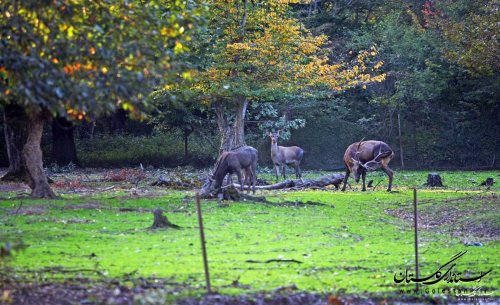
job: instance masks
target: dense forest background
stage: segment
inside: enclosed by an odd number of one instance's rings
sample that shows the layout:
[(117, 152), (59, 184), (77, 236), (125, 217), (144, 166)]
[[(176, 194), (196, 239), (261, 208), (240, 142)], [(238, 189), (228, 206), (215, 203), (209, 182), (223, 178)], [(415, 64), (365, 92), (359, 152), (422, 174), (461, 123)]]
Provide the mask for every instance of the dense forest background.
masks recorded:
[[(387, 75), (385, 81), (342, 91), (320, 90), (310, 94), (282, 96), (279, 103), (268, 103), (264, 100), (249, 104), (245, 129), (247, 143), (260, 151), (260, 166), (271, 167), (269, 138), (265, 134), (272, 129), (283, 128), (290, 137), (281, 141), (280, 145), (300, 145), (305, 151), (304, 168), (329, 170), (342, 168), (342, 157), (345, 149), (350, 143), (363, 139), (377, 139), (387, 142), (397, 153), (392, 165), (407, 168), (447, 168), (480, 169), (497, 168), (500, 148), (500, 105), (498, 77), (499, 57), (498, 30), (500, 18), (498, 1), (442, 1), (324, 0), (315, 0), (305, 4), (297, 3), (292, 5), (292, 11), (314, 35), (327, 34), (329, 55), (335, 61), (349, 61), (357, 51), (377, 47), (376, 59), (384, 63), (380, 69)], [(85, 167), (150, 166), (172, 167), (186, 165), (204, 167), (212, 165), (219, 152), (220, 141), (213, 105), (199, 105), (167, 103), (161, 112), (143, 121), (132, 121), (124, 110), (119, 110), (110, 115), (67, 127), (64, 121), (56, 120), (46, 123), (42, 144), (45, 164), (63, 164), (52, 144), (63, 138), (64, 143), (75, 141), (78, 164)], [(8, 166), (7, 151), (0, 149), (0, 166)], [(198, 59), (186, 56), (186, 60), (195, 64)], [(0, 137), (0, 147), (5, 147), (5, 139)]]

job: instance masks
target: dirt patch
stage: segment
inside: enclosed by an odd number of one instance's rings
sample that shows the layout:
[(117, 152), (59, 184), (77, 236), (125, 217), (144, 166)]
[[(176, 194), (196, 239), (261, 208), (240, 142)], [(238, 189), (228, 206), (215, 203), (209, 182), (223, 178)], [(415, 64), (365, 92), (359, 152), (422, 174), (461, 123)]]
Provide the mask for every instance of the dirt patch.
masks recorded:
[(43, 215), (47, 213), (48, 207), (49, 206), (43, 205), (38, 205), (24, 206), (20, 205), (20, 206), (13, 209), (8, 213), (11, 215), (24, 215), (22, 216), (31, 215)]
[[(197, 297), (185, 298), (172, 302), (172, 296), (186, 289), (194, 289), (181, 284), (169, 283), (163, 280), (148, 281), (143, 279), (131, 285), (124, 286), (117, 280), (107, 280), (99, 284), (83, 279), (60, 282), (22, 283), (2, 279), (0, 304), (10, 304), (14, 305), (27, 304), (49, 304), (53, 305), (66, 304), (87, 304), (91, 305), (104, 304), (123, 305), (146, 304), (210, 305), (232, 305), (236, 304), (247, 305), (302, 305), (306, 304), (317, 305), (369, 305), (394, 303), (402, 305), (417, 304), (464, 304), (450, 299), (440, 300), (436, 297), (432, 298), (393, 297), (370, 295), (332, 295), (316, 293), (302, 292), (284, 289), (277, 289), (273, 291), (235, 295), (207, 294)], [(498, 299), (492, 299), (484, 304), (497, 304)]]
[(64, 209), (73, 210), (92, 209), (97, 209), (104, 210), (102, 209), (108, 210), (112, 208), (108, 206), (104, 206), (107, 204), (100, 202), (87, 202), (89, 203), (85, 203), (73, 205), (66, 205), (65, 204)]
[[(446, 233), (458, 237), (465, 237), (469, 236), (491, 240), (500, 240), (500, 222), (498, 221), (500, 214), (500, 200), (499, 196), (495, 194), (484, 196), (476, 196), (444, 201), (440, 203), (432, 202), (421, 204), (418, 211), (418, 223), (420, 228)], [(385, 212), (390, 215), (403, 219), (409, 222), (413, 222), (413, 207), (405, 206), (400, 208), (387, 210)]]
[(29, 190), (29, 186), (27, 184), (23, 183), (3, 183), (1, 184), (0, 185), (0, 192), (10, 192), (25, 191)]
[(141, 208), (123, 207), (119, 208), (107, 206), (106, 203), (100, 202), (88, 202), (86, 203), (60, 206), (54, 205), (33, 205), (25, 206), (21, 204), (17, 207), (11, 209), (9, 212), (10, 215), (43, 215), (47, 213), (49, 209), (77, 210), (116, 210), (120, 212), (130, 212), (147, 213), (151, 212), (151, 209), (145, 208)]

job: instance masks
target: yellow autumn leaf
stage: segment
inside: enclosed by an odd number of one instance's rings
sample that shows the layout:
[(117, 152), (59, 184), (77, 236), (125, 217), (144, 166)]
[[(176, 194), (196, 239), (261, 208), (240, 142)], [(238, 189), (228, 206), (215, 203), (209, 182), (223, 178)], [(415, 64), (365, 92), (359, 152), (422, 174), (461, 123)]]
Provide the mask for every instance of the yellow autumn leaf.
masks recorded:
[(183, 79), (190, 80), (192, 79), (192, 76), (190, 71), (185, 71), (181, 73), (181, 76)]
[(178, 54), (183, 52), (184, 51), (184, 47), (180, 41), (176, 41), (175, 45), (173, 51), (174, 49), (174, 54)]

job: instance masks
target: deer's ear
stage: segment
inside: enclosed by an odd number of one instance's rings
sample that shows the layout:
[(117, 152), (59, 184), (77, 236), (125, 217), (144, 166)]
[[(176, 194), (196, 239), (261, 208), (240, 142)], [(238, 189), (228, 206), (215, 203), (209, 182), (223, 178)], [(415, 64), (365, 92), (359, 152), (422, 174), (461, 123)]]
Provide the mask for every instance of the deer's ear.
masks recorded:
[(273, 133), (271, 132), (270, 131), (268, 135), (271, 137), (273, 136)]

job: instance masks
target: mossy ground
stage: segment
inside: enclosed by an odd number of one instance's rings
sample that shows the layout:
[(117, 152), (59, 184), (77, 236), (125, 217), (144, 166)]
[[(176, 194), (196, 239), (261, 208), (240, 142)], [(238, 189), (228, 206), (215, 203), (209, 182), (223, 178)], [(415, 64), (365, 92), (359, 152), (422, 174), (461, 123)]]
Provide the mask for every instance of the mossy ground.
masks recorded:
[[(499, 295), (499, 250), (500, 206), (498, 181), (488, 190), (478, 185), (488, 177), (498, 178), (497, 172), (440, 172), (445, 188), (436, 189), (424, 188), (427, 172), (397, 172), (392, 194), (385, 191), (387, 180), (383, 173), (370, 173), (368, 178), (374, 180), (375, 190), (360, 192), (360, 185), (351, 181), (353, 188), (346, 192), (332, 190), (291, 192), (281, 191), (257, 192), (277, 205), (251, 202), (235, 202), (220, 204), (215, 201), (202, 201), (212, 286), (223, 294), (269, 290), (295, 284), (299, 290), (355, 294), (370, 293), (389, 293), (413, 286), (396, 285), (393, 279), (395, 274), (414, 267), (414, 237), (412, 220), (401, 215), (412, 214), (413, 187), (418, 186), (419, 212), (432, 221), (424, 224), (419, 232), (420, 248), (420, 273), (429, 276), (460, 251), (468, 251), (457, 263), (455, 269), (473, 276), (492, 269), (480, 282), (438, 283), (431, 287), (480, 287)], [(111, 190), (82, 194), (66, 192), (58, 200), (38, 200), (16, 197), (15, 192), (3, 192), (0, 201), (0, 238), (4, 241), (21, 241), (30, 246), (16, 254), (5, 264), (17, 273), (55, 281), (70, 277), (98, 278), (103, 276), (124, 281), (140, 278), (161, 278), (181, 285), (189, 291), (198, 291), (205, 285), (196, 212), (192, 191), (182, 191), (143, 186), (136, 187), (121, 183)], [(158, 207), (163, 209), (171, 222), (183, 229), (149, 230), (153, 220), (151, 210)], [(248, 261), (265, 261), (271, 259), (283, 260), (290, 259), (302, 262), (282, 262), (258, 263)], [(264, 173), (260, 177), (273, 182), (273, 175)], [(478, 242), (483, 246), (466, 246), (464, 242)], [(310, 172), (306, 178), (326, 174)], [(312, 205), (307, 202), (319, 202), (325, 205)], [(453, 211), (448, 218), (446, 211)]]

